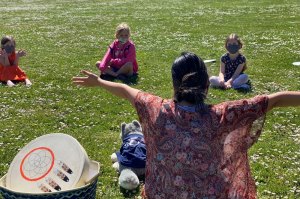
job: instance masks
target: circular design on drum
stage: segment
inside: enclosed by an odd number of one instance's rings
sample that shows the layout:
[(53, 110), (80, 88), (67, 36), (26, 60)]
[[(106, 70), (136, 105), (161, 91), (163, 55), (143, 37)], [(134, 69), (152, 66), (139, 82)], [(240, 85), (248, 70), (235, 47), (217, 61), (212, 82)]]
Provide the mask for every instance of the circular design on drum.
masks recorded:
[(52, 169), (54, 165), (54, 160), (55, 160), (53, 151), (49, 148), (45, 147), (39, 147), (32, 150), (28, 153), (25, 156), (22, 160), (21, 164), (20, 165), (20, 172), (23, 178), (28, 181), (37, 181), (47, 176)]

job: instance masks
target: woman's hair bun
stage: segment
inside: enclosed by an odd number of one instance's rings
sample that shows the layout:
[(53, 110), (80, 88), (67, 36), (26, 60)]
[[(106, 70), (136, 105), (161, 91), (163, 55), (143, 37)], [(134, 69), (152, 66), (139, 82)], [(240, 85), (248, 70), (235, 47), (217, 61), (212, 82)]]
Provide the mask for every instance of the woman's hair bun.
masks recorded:
[(197, 104), (203, 102), (206, 96), (206, 90), (199, 86), (199, 80), (200, 76), (197, 72), (193, 72), (183, 76), (181, 83), (181, 84), (179, 87), (179, 88), (175, 94), (176, 101), (180, 102), (181, 101), (188, 101), (188, 102)]

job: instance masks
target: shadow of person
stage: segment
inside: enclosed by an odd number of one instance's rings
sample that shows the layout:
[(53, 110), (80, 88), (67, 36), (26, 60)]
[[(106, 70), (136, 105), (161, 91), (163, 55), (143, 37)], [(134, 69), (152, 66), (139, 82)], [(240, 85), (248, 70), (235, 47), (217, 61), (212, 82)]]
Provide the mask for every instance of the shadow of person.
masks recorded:
[(130, 85), (136, 85), (138, 82), (138, 78), (139, 80), (138, 74), (132, 74), (134, 75), (127, 77), (129, 76), (123, 75), (119, 75), (116, 77), (114, 77), (110, 75), (105, 74), (101, 74), (100, 77), (101, 79), (114, 82), (117, 80), (119, 80), (123, 83)]

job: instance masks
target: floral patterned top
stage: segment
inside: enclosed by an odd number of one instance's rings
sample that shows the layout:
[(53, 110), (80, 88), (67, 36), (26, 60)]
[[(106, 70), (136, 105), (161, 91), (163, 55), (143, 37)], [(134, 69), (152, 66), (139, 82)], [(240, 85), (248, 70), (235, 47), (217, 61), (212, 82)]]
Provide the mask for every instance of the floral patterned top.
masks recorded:
[[(241, 54), (238, 55), (234, 60), (230, 59), (229, 53), (225, 53), (221, 58), (221, 63), (222, 61), (225, 65), (225, 69), (224, 80), (227, 81), (233, 76), (236, 70), (240, 64), (245, 64), (246, 62), (246, 57)], [(244, 68), (242, 71), (244, 71), (245, 67)]]
[(166, 100), (156, 96), (143, 92), (139, 92), (135, 100), (135, 105), (144, 133), (147, 150), (146, 170), (145, 185), (143, 193), (143, 198), (154, 199), (186, 198), (193, 199), (231, 198), (252, 199), (256, 198), (256, 192), (255, 183), (251, 176), (248, 158), (247, 151), (257, 140), (260, 135), (263, 126), (268, 103), (268, 96), (259, 96), (249, 99), (226, 102), (216, 105), (206, 105), (194, 112), (190, 112), (177, 107), (173, 100)]

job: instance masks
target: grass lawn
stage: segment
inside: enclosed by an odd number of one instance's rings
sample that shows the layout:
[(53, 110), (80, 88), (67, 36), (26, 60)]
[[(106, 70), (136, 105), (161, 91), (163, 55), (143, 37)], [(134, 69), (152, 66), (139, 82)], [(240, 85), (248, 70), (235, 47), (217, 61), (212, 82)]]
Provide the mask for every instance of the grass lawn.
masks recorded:
[[(219, 68), (219, 58), (225, 51), (223, 46), (226, 36), (233, 32), (238, 33), (245, 43), (243, 51), (248, 60), (248, 73), (252, 81), (253, 92), (245, 94), (230, 90), (226, 91), (211, 89), (208, 98), (208, 103), (217, 103), (227, 100), (233, 100), (285, 90), (300, 90), (300, 67), (293, 66), (291, 62), (300, 61), (300, 0), (229, 1), (162, 0), (126, 0), (122, 1), (100, 0), (13, 0), (0, 2), (0, 35), (14, 35), (18, 48), (26, 49), (28, 57), (21, 58), (20, 65), (34, 83), (30, 89), (20, 84), (14, 88), (0, 86), (0, 177), (6, 173), (12, 160), (19, 150), (36, 137), (50, 133), (64, 133), (72, 135), (83, 145), (91, 159), (101, 162), (101, 173), (98, 184), (97, 197), (110, 199), (124, 198), (120, 192), (117, 183), (117, 175), (111, 166), (110, 155), (120, 147), (119, 131), (121, 122), (129, 122), (137, 118), (136, 112), (127, 101), (117, 99), (100, 89), (82, 88), (71, 85), (71, 78), (79, 74), (80, 69), (87, 69), (98, 73), (94, 65), (105, 53), (109, 44), (113, 41), (115, 28), (120, 22), (127, 22), (132, 28), (132, 39), (136, 45), (138, 62), (140, 67), (138, 83), (134, 87), (168, 98), (172, 96), (170, 69), (174, 59), (182, 51), (193, 51), (204, 59), (217, 59), (217, 63), (208, 65), (209, 75), (217, 75)], [(300, 109), (286, 108), (274, 110), (268, 114), (263, 133), (258, 143), (253, 146), (249, 154), (253, 176), (257, 182), (259, 198), (300, 198)]]

